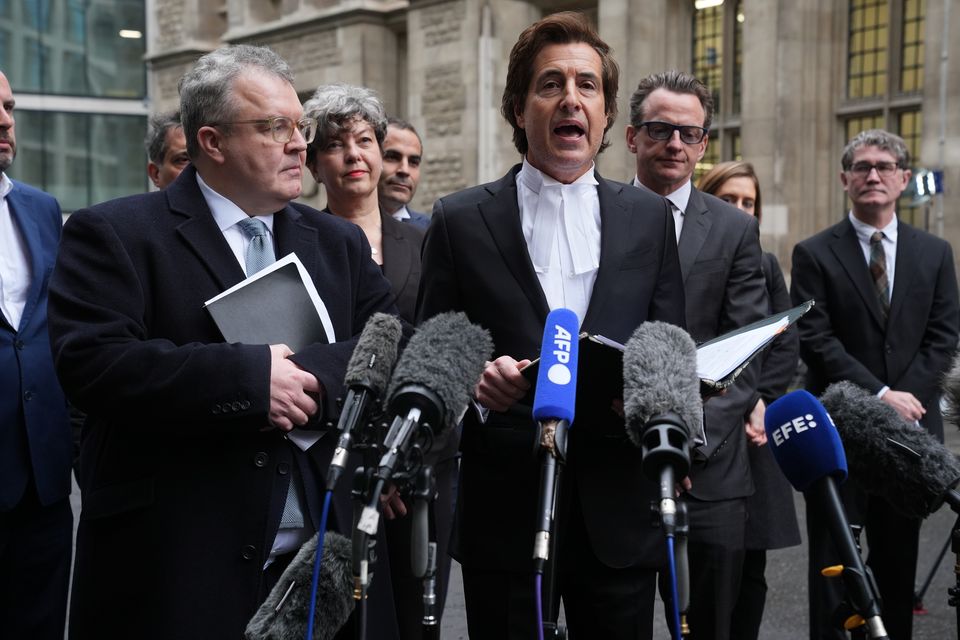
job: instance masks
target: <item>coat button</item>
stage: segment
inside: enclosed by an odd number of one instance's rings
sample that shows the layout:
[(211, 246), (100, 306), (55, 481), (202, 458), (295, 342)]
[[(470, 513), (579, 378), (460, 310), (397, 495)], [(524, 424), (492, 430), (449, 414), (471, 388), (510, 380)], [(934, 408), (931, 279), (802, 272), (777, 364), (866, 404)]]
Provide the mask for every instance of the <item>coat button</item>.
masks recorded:
[(240, 410), (240, 403), (239, 401), (235, 401), (231, 403), (231, 409), (234, 413)]
[(23, 397), (25, 401), (30, 401), (33, 397), (33, 392), (31, 391), (28, 391), (24, 392)]
[(24, 348), (24, 343), (22, 340), (18, 339), (14, 341), (14, 345), (16, 349), (21, 350)]
[(277, 471), (279, 475), (286, 476), (289, 472), (289, 465), (286, 463), (280, 463), (277, 467)]
[(263, 452), (257, 452), (254, 457), (254, 463), (256, 467), (260, 468), (264, 467), (269, 459), (268, 453)]
[(252, 545), (245, 545), (242, 549), (241, 553), (241, 557), (245, 560), (249, 561), (254, 559), (256, 555), (256, 548)]
[(246, 410), (250, 408), (251, 404), (248, 400), (244, 400), (240, 402), (240, 407), (242, 410)]
[(212, 408), (212, 413), (216, 415), (220, 413), (221, 411), (221, 405), (219, 404), (215, 404)]

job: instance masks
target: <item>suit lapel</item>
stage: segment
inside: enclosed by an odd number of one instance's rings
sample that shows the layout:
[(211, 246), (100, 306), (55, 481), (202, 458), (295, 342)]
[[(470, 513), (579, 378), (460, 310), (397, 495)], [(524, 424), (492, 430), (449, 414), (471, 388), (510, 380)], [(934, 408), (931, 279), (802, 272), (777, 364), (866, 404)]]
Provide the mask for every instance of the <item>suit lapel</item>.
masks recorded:
[(302, 214), (289, 204), (285, 208), (274, 215), (274, 223), (273, 227), (276, 243), (278, 260), (292, 252), (296, 254), (308, 273), (313, 274), (318, 273), (318, 249), (318, 243), (317, 230), (302, 222)]
[(895, 326), (895, 318), (902, 308), (907, 292), (911, 289), (913, 280), (917, 271), (910, 266), (917, 264), (920, 259), (917, 232), (915, 228), (898, 220), (895, 271), (891, 301), (888, 318), (889, 326)]
[(687, 278), (708, 236), (713, 223), (712, 217), (700, 192), (694, 188), (691, 192), (686, 211), (684, 213), (684, 219), (678, 246), (679, 259), (683, 281), (686, 283)]
[(226, 241), (211, 213), (196, 181), (196, 170), (191, 165), (165, 190), (171, 214), (182, 219), (176, 226), (176, 232), (191, 249), (199, 261), (209, 272), (223, 291), (245, 278), (245, 273)]
[[(39, 301), (44, 282), (47, 276), (44, 264), (43, 248), (40, 242), (40, 231), (37, 226), (36, 218), (31, 213), (34, 206), (32, 196), (23, 192), (15, 182), (14, 187), (7, 196), (8, 210), (22, 237), (27, 253), (27, 259), (31, 266), (31, 280), (21, 317), (19, 327), (12, 327), (14, 332), (21, 328), (26, 328)], [(5, 323), (9, 326), (9, 320), (4, 318)]]
[(834, 231), (835, 239), (831, 246), (832, 250), (863, 300), (864, 304), (879, 327), (884, 331), (886, 326), (875, 290), (875, 286), (867, 265), (853, 225), (846, 219)]
[(549, 307), (533, 267), (522, 231), (516, 183), (517, 166), (501, 180), (488, 186), (492, 198), (479, 204), (481, 215), (508, 269), (514, 277), (542, 321), (545, 321)]
[(411, 255), (405, 242), (403, 223), (396, 221), (389, 216), (381, 213), (381, 222), (382, 234), (381, 241), (383, 252), (383, 273), (391, 284), (391, 288), (395, 297), (403, 291), (410, 276), (412, 265)]
[(582, 321), (582, 325), (586, 331), (597, 319), (598, 310), (604, 308), (604, 301), (615, 280), (619, 275), (619, 268), (629, 240), (630, 224), (629, 214), (620, 197), (622, 186), (606, 181), (599, 174), (595, 174), (598, 184), (597, 190), (599, 203), (601, 223), (601, 250), (599, 267), (586, 314)]

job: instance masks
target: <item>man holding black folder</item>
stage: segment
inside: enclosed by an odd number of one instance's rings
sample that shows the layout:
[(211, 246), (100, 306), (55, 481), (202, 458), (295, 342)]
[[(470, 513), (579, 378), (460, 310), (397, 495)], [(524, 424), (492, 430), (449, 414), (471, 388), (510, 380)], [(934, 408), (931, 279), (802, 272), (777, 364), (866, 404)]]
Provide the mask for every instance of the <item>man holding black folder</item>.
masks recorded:
[[(192, 164), (164, 191), (112, 201), (76, 212), (66, 225), (51, 288), (50, 331), (57, 372), (71, 400), (87, 413), (79, 471), (84, 504), (79, 527), (70, 624), (72, 638), (116, 637), (181, 638), (238, 637), (294, 551), (315, 531), (320, 515), (319, 478), (330, 458), (335, 437), (328, 433), (306, 450), (293, 444), (292, 430), (319, 429), (335, 418), (346, 362), (367, 319), (377, 311), (395, 312), (389, 285), (371, 259), (365, 235), (354, 225), (291, 202), (300, 195), (304, 155), (317, 123), (304, 118), (288, 65), (268, 49), (237, 44), (204, 55), (180, 82), (182, 120)], [(227, 344), (203, 307), (204, 302), (291, 251), (297, 254), (317, 288), (333, 326), (324, 339), (294, 353), (284, 344)], [(386, 626), (375, 637), (392, 637), (392, 610), (376, 615), (377, 593), (371, 592), (371, 621)], [(334, 504), (333, 523), (344, 532), (352, 525), (348, 502)], [(383, 601), (390, 603), (389, 580), (383, 581)], [(284, 309), (276, 309), (277, 322), (285, 321)]]

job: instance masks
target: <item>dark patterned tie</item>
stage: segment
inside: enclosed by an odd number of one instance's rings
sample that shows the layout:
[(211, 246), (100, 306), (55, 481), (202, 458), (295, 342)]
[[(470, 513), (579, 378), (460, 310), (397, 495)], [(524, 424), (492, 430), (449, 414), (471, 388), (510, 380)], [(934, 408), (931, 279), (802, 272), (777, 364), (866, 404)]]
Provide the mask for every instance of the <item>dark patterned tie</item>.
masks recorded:
[(890, 291), (886, 265), (886, 257), (882, 242), (884, 235), (882, 231), (876, 231), (871, 235), (870, 242), (870, 259), (869, 268), (874, 280), (876, 291), (884, 319), (886, 319), (889, 309)]

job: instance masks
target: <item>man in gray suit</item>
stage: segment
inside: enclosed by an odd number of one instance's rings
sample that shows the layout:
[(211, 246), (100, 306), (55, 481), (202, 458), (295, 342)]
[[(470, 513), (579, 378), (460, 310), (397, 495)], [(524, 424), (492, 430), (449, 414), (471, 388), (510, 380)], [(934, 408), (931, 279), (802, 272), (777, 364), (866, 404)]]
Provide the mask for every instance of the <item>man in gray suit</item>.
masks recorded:
[[(635, 185), (666, 197), (673, 212), (686, 300), (686, 328), (699, 344), (764, 317), (767, 306), (757, 222), (753, 217), (712, 196), (696, 191), (690, 179), (706, 149), (713, 105), (709, 90), (692, 76), (675, 70), (652, 75), (642, 80), (630, 100), (630, 122), (626, 131), (627, 147), (638, 157)], [(744, 421), (752, 412), (764, 410), (757, 391), (757, 365), (750, 365), (726, 394), (705, 404), (706, 443), (696, 449), (684, 498), (690, 513), (689, 557), (691, 586), (690, 639), (728, 639), (734, 596), (738, 593), (745, 546), (745, 499), (754, 491), (747, 455), (747, 440), (759, 445), (766, 441), (761, 428), (747, 432)], [(762, 414), (748, 423), (762, 425)]]

